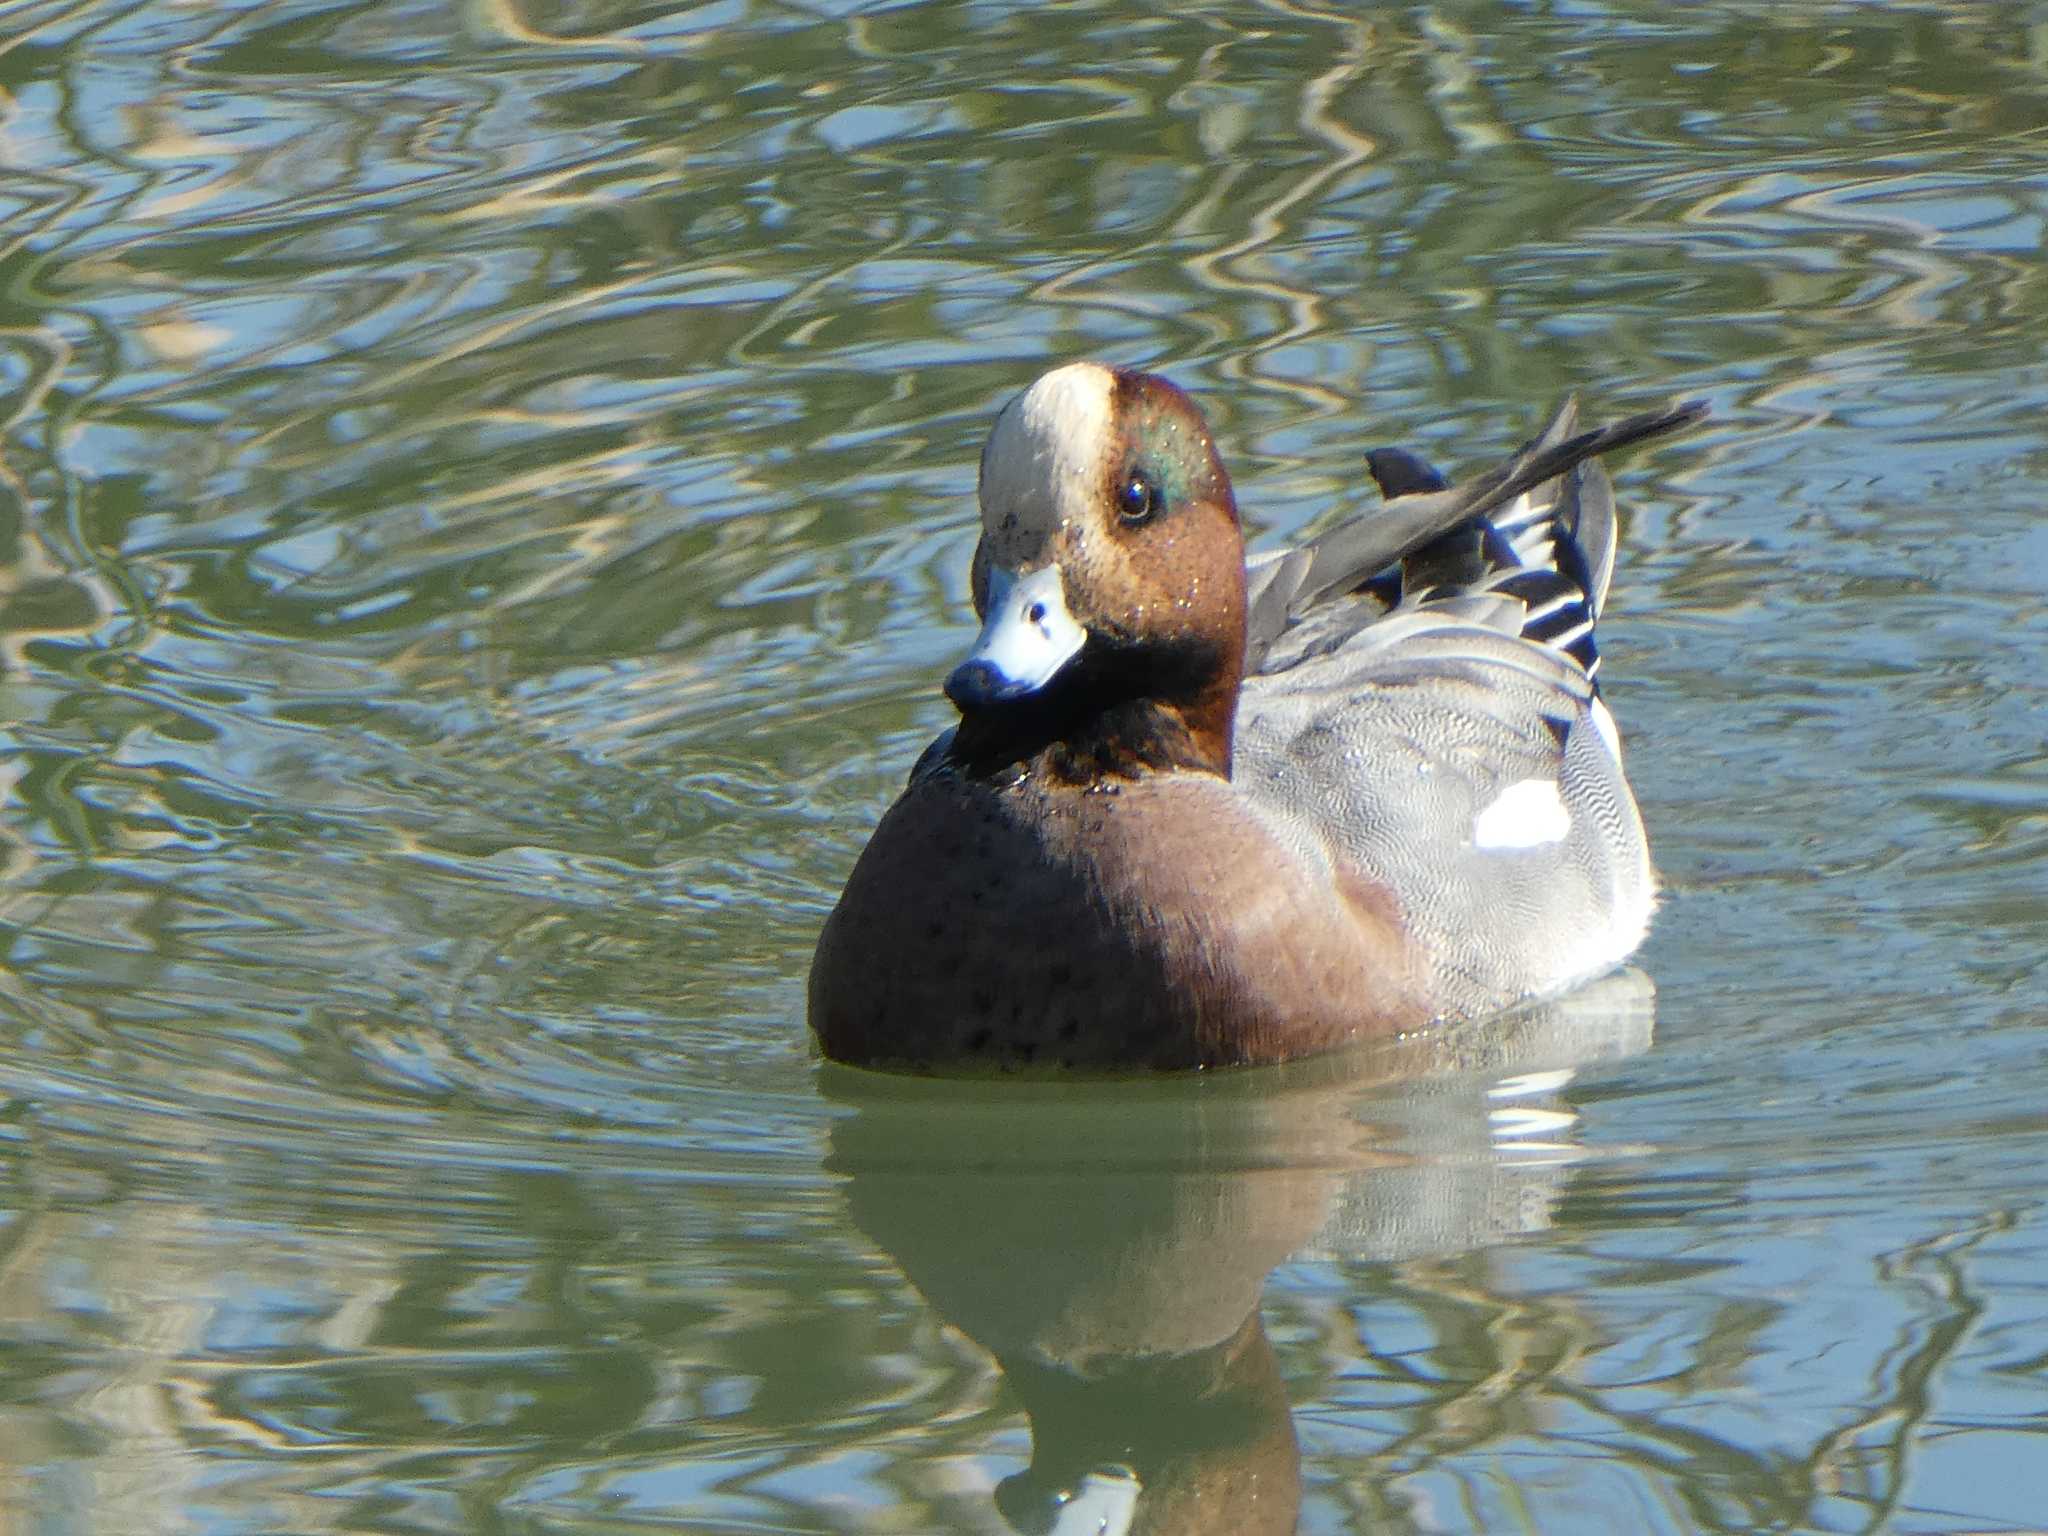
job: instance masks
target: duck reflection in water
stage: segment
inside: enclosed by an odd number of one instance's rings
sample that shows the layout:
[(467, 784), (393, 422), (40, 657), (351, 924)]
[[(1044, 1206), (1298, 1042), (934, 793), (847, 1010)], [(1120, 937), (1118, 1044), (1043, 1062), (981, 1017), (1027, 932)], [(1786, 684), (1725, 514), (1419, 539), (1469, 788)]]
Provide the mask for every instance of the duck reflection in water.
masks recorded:
[(1031, 1423), (1032, 1463), (994, 1491), (1007, 1525), (1031, 1536), (1133, 1536), (1146, 1532), (1286, 1533), (1295, 1529), (1302, 1498), (1300, 1459), (1284, 1378), (1258, 1308), (1267, 1274), (1298, 1254), (1392, 1263), (1481, 1249), (1543, 1226), (1572, 1163), (1569, 1147), (1520, 1150), (1503, 1125), (1531, 1121), (1518, 1088), (1552, 1090), (1579, 1064), (1636, 1053), (1650, 1041), (1652, 988), (1639, 972), (1623, 971), (1573, 995), (1492, 1021), (1260, 1072), (1136, 1083), (930, 1083), (828, 1067), (826, 1090), (854, 1112), (834, 1125), (831, 1153), (855, 1223), (896, 1261), (935, 1311), (993, 1354)]

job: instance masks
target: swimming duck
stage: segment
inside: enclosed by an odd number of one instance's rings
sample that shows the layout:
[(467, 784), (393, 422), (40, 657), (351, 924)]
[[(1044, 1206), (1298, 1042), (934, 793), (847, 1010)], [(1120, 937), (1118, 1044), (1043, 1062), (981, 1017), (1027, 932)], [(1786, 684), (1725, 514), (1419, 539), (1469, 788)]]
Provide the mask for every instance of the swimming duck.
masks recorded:
[(1596, 455), (1699, 421), (1697, 401), (1578, 434), (1570, 401), (1507, 463), (1455, 487), (1413, 455), (1383, 451), (1368, 462), (1387, 500), (1312, 544), (1246, 561), (1234, 494), (1207, 424), (1191, 398), (1161, 376), (1084, 361), (1049, 371), (1000, 411), (980, 460), (981, 534), (970, 577), (981, 634), (944, 684), (962, 719), (927, 748), (859, 859), (820, 937), (810, 978), (809, 1017), (825, 1055), (849, 1063), (933, 1070), (992, 1067), (1185, 1068), (1276, 1062), (1376, 1036), (1482, 1016), (1571, 987), (1619, 964), (1645, 936), (1655, 883), (1614, 720), (1599, 694), (1593, 628), (1608, 591), (1616, 540), (1612, 492)]

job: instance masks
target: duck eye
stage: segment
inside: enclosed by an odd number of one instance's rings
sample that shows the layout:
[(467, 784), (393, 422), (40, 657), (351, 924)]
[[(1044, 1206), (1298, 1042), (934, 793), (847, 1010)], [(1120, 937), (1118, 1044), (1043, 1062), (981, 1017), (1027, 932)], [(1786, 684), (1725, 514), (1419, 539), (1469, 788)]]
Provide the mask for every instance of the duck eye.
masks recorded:
[(1124, 479), (1117, 492), (1117, 508), (1120, 519), (1127, 526), (1140, 526), (1152, 520), (1161, 509), (1162, 499), (1156, 482), (1144, 470), (1133, 470)]

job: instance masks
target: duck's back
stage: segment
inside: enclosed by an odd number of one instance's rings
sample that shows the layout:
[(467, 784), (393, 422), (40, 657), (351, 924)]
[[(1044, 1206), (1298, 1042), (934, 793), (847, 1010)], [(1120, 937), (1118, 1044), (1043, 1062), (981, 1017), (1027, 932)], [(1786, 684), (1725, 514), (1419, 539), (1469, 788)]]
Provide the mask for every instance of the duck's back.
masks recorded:
[(1641, 942), (1654, 892), (1643, 828), (1588, 693), (1574, 700), (1571, 676), (1492, 633), (1453, 627), (1407, 637), (1384, 651), (1357, 658), (1341, 652), (1303, 664), (1299, 676), (1261, 679), (1244, 692), (1236, 781), (1245, 794), (1305, 828), (1317, 828), (1360, 875), (1397, 894), (1406, 927), (1429, 962), (1428, 996), (1438, 1016), (1471, 1016), (1574, 984), (1614, 965)]
[(1438, 1016), (1472, 1016), (1575, 984), (1616, 964), (1641, 942), (1655, 897), (1645, 835), (1622, 771), (1618, 734), (1597, 689), (1592, 625), (1604, 601), (1613, 544), (1613, 502), (1603, 471), (1590, 463), (1518, 502), (1498, 522), (1355, 596), (1322, 599), (1270, 643), (1241, 695), (1234, 782), (1275, 816), (1320, 832), (1360, 876), (1397, 894), (1405, 926), (1428, 961), (1427, 993)]

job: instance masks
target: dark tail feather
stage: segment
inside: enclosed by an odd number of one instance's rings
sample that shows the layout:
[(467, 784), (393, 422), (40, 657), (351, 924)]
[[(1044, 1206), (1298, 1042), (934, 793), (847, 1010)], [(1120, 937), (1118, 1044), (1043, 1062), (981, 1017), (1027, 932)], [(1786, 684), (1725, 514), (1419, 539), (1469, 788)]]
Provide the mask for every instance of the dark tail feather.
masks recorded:
[(1535, 446), (1518, 455), (1506, 465), (1483, 474), (1447, 495), (1471, 498), (1465, 516), (1482, 515), (1590, 458), (1695, 425), (1706, 418), (1711, 409), (1706, 401), (1691, 400), (1661, 411), (1646, 412), (1576, 435), (1550, 447)]
[(1315, 545), (1308, 571), (1290, 606), (1298, 607), (1361, 581), (1463, 523), (1487, 515), (1586, 460), (1696, 424), (1709, 413), (1704, 401), (1691, 401), (1663, 411), (1648, 412), (1546, 444), (1543, 437), (1502, 465), (1445, 491), (1401, 497), (1336, 529)]
[[(1394, 495), (1383, 507), (1342, 524), (1313, 545), (1261, 561), (1252, 578), (1250, 640), (1255, 655), (1286, 629), (1291, 617), (1329, 593), (1352, 590), (1455, 529), (1509, 506), (1516, 498), (1598, 456), (1692, 426), (1709, 415), (1707, 402), (1694, 400), (1569, 436), (1576, 403), (1567, 399), (1534, 440), (1505, 463), (1451, 488)], [(1439, 478), (1425, 462), (1400, 450), (1383, 450), (1371, 464), (1374, 473), (1402, 486)], [(1583, 579), (1595, 613), (1603, 596), (1612, 556), (1611, 533), (1604, 548), (1585, 547)], [(1587, 477), (1605, 494), (1605, 477)]]
[(1396, 447), (1370, 451), (1367, 456), (1368, 467), (1384, 499), (1391, 500), (1399, 496), (1444, 491), (1451, 483), (1435, 467), (1411, 452)]

